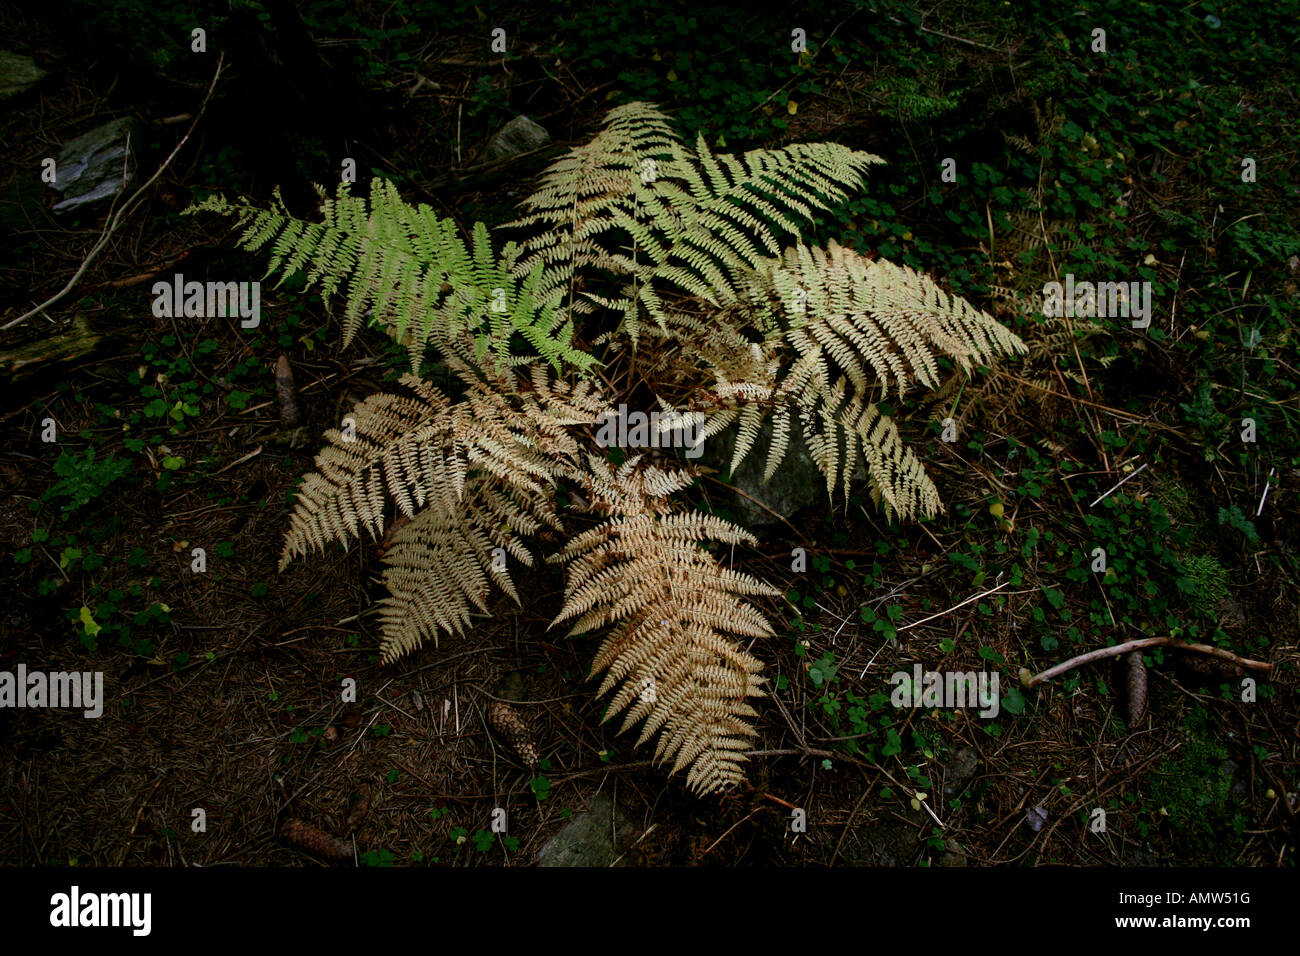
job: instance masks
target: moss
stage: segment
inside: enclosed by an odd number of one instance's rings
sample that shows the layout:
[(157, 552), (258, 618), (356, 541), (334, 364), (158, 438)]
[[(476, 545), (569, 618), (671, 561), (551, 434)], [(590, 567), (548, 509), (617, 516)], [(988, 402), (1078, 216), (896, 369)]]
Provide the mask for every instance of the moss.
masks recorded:
[(1214, 557), (1207, 555), (1190, 555), (1183, 562), (1194, 588), (1189, 597), (1189, 602), (1194, 610), (1201, 614), (1212, 614), (1220, 602), (1228, 593), (1227, 583), (1228, 579), (1227, 571)]
[(1162, 762), (1152, 775), (1149, 793), (1149, 810), (1163, 818), (1185, 845), (1188, 855), (1179, 855), (1182, 860), (1197, 859), (1225, 864), (1232, 863), (1237, 857), (1245, 822), (1240, 803), (1233, 791), (1235, 764), (1229, 760), (1226, 748), (1215, 739), (1208, 725), (1208, 712), (1198, 707), (1186, 722), (1191, 735), (1176, 753)]

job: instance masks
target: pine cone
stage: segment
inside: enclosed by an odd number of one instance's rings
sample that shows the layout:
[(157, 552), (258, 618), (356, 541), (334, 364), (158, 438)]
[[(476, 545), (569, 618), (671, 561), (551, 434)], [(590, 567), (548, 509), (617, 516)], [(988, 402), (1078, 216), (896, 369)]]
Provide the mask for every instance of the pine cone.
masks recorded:
[(286, 428), (292, 428), (299, 424), (300, 415), (292, 371), (288, 358), (285, 354), (281, 354), (278, 359), (275, 373), (277, 397), (282, 425)]
[(316, 826), (298, 818), (288, 818), (282, 823), (279, 833), (280, 838), (316, 856), (331, 860), (353, 860), (353, 851), (350, 843)]
[(488, 722), (492, 728), (518, 755), (531, 772), (536, 773), (539, 768), (540, 756), (528, 728), (515, 709), (502, 701), (495, 701), (488, 707), (487, 714)]
[(1129, 727), (1133, 728), (1142, 720), (1146, 713), (1148, 698), (1148, 677), (1141, 650), (1128, 653), (1128, 666), (1127, 683)]
[(345, 818), (344, 824), (346, 831), (351, 832), (359, 831), (369, 812), (371, 804), (371, 791), (369, 787), (363, 784), (350, 802)]

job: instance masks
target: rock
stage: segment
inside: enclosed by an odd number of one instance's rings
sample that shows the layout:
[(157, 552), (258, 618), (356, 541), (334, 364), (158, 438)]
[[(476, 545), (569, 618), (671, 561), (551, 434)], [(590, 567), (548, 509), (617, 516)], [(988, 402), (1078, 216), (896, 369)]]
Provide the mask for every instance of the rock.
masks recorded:
[(1249, 793), (1246, 775), (1241, 766), (1236, 760), (1226, 759), (1220, 767), (1220, 772), (1223, 776), (1231, 781), (1230, 788), (1230, 793), (1240, 801), (1245, 801)]
[[(801, 509), (827, 502), (826, 480), (810, 456), (797, 421), (793, 423), (786, 455), (768, 482), (763, 481), (772, 431), (770, 417), (763, 425), (759, 435), (747, 455), (731, 478), (731, 483), (739, 493), (732, 495), (737, 521), (748, 526), (763, 526), (776, 524), (778, 519), (748, 499), (746, 495), (761, 502), (778, 515), (789, 518)], [(726, 432), (705, 441), (702, 463), (719, 470), (724, 477), (728, 474), (736, 438), (736, 427), (732, 426)]]
[(39, 68), (30, 57), (8, 51), (0, 51), (0, 101), (6, 100), (31, 88), (45, 76), (46, 72)]
[(539, 149), (550, 142), (551, 138), (547, 130), (526, 116), (520, 114), (508, 123), (492, 136), (485, 150), (485, 159), (489, 162), (494, 162)]
[(1248, 623), (1245, 612), (1239, 602), (1229, 593), (1225, 592), (1218, 605), (1219, 617), (1219, 626), (1225, 630), (1240, 629), (1246, 628)]
[(537, 861), (540, 867), (572, 867), (576, 866), (607, 867), (619, 857), (618, 835), (632, 830), (634, 825), (623, 811), (614, 807), (612, 798), (602, 791), (594, 797), (587, 811), (576, 814), (570, 822), (539, 851)]
[(135, 156), (142, 141), (142, 133), (139, 124), (131, 118), (122, 118), (102, 125), (64, 144), (57, 159), (56, 182), (51, 186), (65, 197), (52, 208), (56, 214), (72, 212), (121, 193), (135, 178)]
[(956, 751), (945, 767), (944, 776), (944, 794), (948, 797), (957, 797), (975, 775), (978, 764), (978, 757), (976, 751), (968, 746), (963, 746)]
[(957, 840), (949, 838), (945, 842), (945, 850), (937, 861), (937, 865), (943, 867), (955, 867), (968, 866), (969, 862), (965, 850)]

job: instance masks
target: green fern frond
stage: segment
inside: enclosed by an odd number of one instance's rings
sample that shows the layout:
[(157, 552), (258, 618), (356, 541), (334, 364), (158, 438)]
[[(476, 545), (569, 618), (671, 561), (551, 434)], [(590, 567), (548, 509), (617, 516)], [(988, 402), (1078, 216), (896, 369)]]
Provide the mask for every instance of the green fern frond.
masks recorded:
[[(243, 228), (238, 244), (253, 252), (271, 243), (267, 276), (279, 275), (279, 281), (306, 269), (308, 287), (318, 284), (326, 302), (345, 283), (344, 344), (351, 342), (368, 310), (376, 325), (409, 350), (412, 370), (416, 372), (430, 344), (446, 355), (479, 361), (490, 351), (499, 369), (541, 358), (560, 372), (566, 364), (587, 370), (596, 359), (572, 345), (573, 325), (539, 299), (540, 277), (535, 271), (522, 280), (515, 273), (520, 249), (510, 242), (497, 254), (483, 224), (476, 224), (470, 246), (466, 244), (453, 220), (439, 218), (428, 205), (408, 206), (392, 183), (379, 177), (372, 180), (369, 201), (349, 195), (347, 184), (340, 185), (337, 198), (323, 200), (321, 223), (293, 219), (276, 191), (270, 209), (258, 209), (242, 199), (235, 205), (216, 195), (187, 211), (207, 211), (235, 217)], [(534, 354), (520, 356), (514, 348), (516, 331), (532, 346)]]

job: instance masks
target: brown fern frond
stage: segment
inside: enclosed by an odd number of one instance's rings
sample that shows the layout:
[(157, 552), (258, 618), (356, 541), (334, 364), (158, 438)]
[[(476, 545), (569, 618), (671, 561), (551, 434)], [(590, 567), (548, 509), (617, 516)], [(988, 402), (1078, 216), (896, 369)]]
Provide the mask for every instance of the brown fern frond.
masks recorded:
[(350, 417), (353, 434), (331, 429), (326, 436), (332, 442), (317, 456), (317, 469), (303, 480), (281, 558), (281, 569), (297, 554), (358, 536), (363, 528), (376, 537), (382, 533), (385, 506), (390, 499), (410, 520), (392, 533), (385, 552), (387, 596), (383, 602), (383, 660), (389, 662), (443, 632), (460, 633), (470, 626), (471, 606), (486, 611), (485, 598), (492, 582), (520, 601), (504, 562), (507, 555), (530, 566), (533, 557), (521, 539), (545, 525), (560, 528), (553, 495), (556, 478), (575, 472), (580, 448), (567, 426), (592, 424), (605, 406), (590, 384), (551, 383), (544, 366), (533, 367), (531, 388), (521, 388), (512, 376), (477, 376), (453, 363), (453, 368), (470, 385), (465, 399), (455, 404), (423, 381), (407, 375), (402, 381), (412, 395), (377, 395), (360, 404)]
[(509, 575), (507, 556), (531, 567), (534, 558), (520, 538), (535, 532), (543, 523), (559, 527), (548, 497), (501, 494), (489, 476), (475, 473), (470, 478), (459, 500), (438, 502), (420, 512), (395, 532), (385, 556), (384, 583), (388, 593), (381, 601), (382, 640), (381, 659), (386, 664), (432, 640), (436, 645), (439, 632), (464, 633), (471, 625), (471, 604), (486, 614), (485, 598), (494, 582), (518, 604), (522, 603)]
[(329, 443), (316, 458), (316, 470), (306, 476), (300, 488), (280, 562), (281, 570), (298, 554), (360, 536), (363, 528), (377, 538), (383, 531), (385, 501), (392, 499), (408, 518), (429, 503), (449, 512), (458, 508), (470, 470), (485, 471), (495, 476), (504, 487), (533, 498), (578, 461), (578, 444), (563, 426), (593, 421), (603, 406), (589, 385), (548, 384), (544, 367), (533, 370), (533, 389), (526, 391), (512, 389), (510, 377), (491, 378), (462, 375), (470, 385), (468, 397), (456, 404), (421, 379), (407, 375), (400, 380), (410, 395), (380, 394), (364, 400), (344, 421), (346, 431), (331, 429), (325, 433)]
[(661, 495), (688, 480), (630, 460), (616, 472), (607, 463), (593, 458), (589, 492), (615, 516), (573, 540), (551, 562), (568, 562), (565, 604), (554, 623), (573, 621), (571, 635), (613, 624), (592, 665), (592, 673), (605, 673), (599, 694), (612, 694), (605, 720), (624, 713), (622, 732), (645, 720), (638, 744), (659, 733), (655, 760), (672, 764), (672, 773), (688, 768), (688, 787), (705, 794), (744, 779), (740, 767), (755, 731), (745, 719), (756, 714), (745, 698), (763, 695), (760, 662), (737, 646), (731, 635), (753, 638), (773, 635), (766, 618), (742, 598), (775, 595), (779, 592), (749, 575), (724, 567), (700, 545), (704, 540), (754, 544), (757, 539), (739, 527), (708, 514), (671, 514)]

